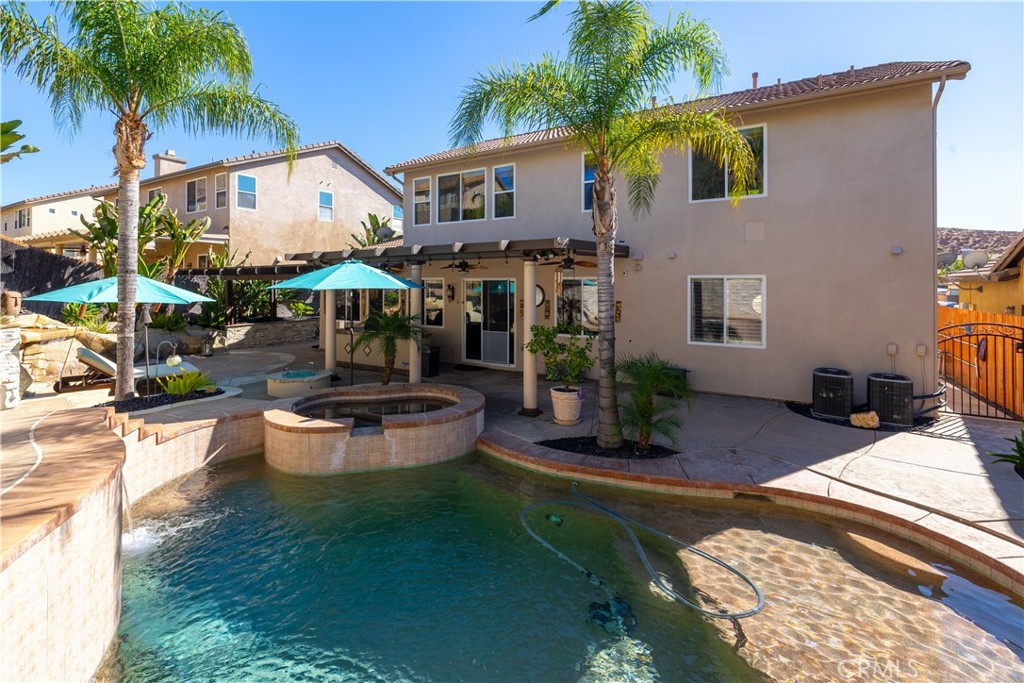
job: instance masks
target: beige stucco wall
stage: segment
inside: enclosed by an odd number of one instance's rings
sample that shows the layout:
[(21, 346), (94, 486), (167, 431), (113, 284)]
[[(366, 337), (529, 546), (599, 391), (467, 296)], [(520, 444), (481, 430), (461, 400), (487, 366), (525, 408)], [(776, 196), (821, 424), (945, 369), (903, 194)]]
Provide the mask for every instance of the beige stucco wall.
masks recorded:
[[(5, 208), (2, 213), (4, 235), (13, 238), (22, 238), (55, 231), (66, 231), (72, 229), (83, 230), (79, 217), (83, 215), (90, 220), (97, 201), (89, 196), (78, 196), (69, 198), (57, 199), (29, 204), (15, 204)], [(31, 208), (30, 227), (14, 228), (18, 209)]]
[[(635, 220), (627, 209), (625, 184), (620, 184), (619, 235), (642, 260), (619, 259), (616, 269), (616, 299), (623, 301), (622, 322), (616, 327), (619, 354), (654, 351), (691, 369), (697, 389), (744, 395), (810, 401), (813, 367), (837, 366), (854, 372), (857, 402), (865, 399), (866, 374), (893, 368), (886, 344), (897, 343), (896, 371), (913, 377), (917, 394), (934, 387), (934, 243), (932, 219), (932, 128), (929, 85), (919, 86), (744, 114), (743, 124), (766, 126), (766, 195), (744, 199), (735, 208), (725, 201), (689, 203), (687, 158), (668, 154), (652, 215)], [(588, 215), (581, 211), (581, 154), (556, 147), (406, 173), (406, 242), (424, 244), (561, 236), (591, 238)], [(688, 344), (688, 275), (765, 275), (765, 349)], [(488, 213), (491, 209), (491, 168), (515, 160), (517, 176), (516, 219), (413, 227), (413, 178), (434, 176), (432, 197), (436, 214), (436, 175), (461, 169), (488, 168)], [(467, 277), (500, 277), (506, 269), (521, 281), (521, 265), (493, 261)], [(461, 295), (461, 276), (433, 265), (423, 268), (423, 277), (443, 274)], [(537, 280), (552, 295), (553, 269), (540, 267)], [(434, 334), (460, 346), (460, 327)], [(914, 351), (918, 344), (926, 346), (924, 364)], [(900, 256), (889, 253), (896, 244), (904, 250)], [(578, 278), (594, 274), (581, 269)]]
[[(365, 221), (369, 212), (390, 218), (393, 204), (401, 202), (395, 193), (336, 148), (302, 155), (295, 161), (291, 177), (283, 160), (256, 161), (243, 165), (232, 167), (230, 236), (231, 248), (240, 250), (240, 254), (252, 249), (250, 264), (270, 264), (276, 257), (291, 253), (346, 249), (353, 233), (363, 234), (360, 221)], [(255, 176), (257, 180), (257, 210), (236, 209), (237, 177), (238, 173)], [(318, 194), (320, 190), (334, 192), (334, 221), (323, 221), (318, 219)]]
[[(1008, 307), (1012, 306), (1016, 315), (1024, 315), (1024, 278), (1018, 277), (1012, 280), (998, 281), (980, 281), (964, 282), (964, 286), (971, 289), (960, 289), (960, 306), (979, 311), (1002, 314), (1007, 312)], [(978, 286), (982, 287), (982, 291), (975, 290)]]

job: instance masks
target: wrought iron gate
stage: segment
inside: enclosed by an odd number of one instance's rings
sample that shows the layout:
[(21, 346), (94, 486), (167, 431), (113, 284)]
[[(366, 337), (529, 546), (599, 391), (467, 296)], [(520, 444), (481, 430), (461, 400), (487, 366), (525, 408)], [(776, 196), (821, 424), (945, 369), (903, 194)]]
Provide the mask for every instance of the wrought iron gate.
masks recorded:
[(947, 384), (946, 399), (948, 409), (959, 414), (1018, 420), (1024, 419), (1024, 327), (994, 322), (972, 322), (945, 326), (938, 330), (938, 357), (940, 378)]

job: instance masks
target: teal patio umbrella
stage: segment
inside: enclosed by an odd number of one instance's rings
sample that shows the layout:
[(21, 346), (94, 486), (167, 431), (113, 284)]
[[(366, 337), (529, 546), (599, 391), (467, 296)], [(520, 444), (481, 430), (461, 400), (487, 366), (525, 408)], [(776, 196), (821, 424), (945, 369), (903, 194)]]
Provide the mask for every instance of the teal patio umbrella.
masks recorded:
[[(116, 276), (100, 280), (88, 282), (24, 298), (27, 301), (65, 302), (87, 304), (118, 303)], [(177, 287), (138, 275), (136, 285), (136, 303), (187, 304), (214, 301), (211, 298)]]
[[(65, 302), (84, 304), (118, 303), (117, 276), (103, 279), (79, 284), (25, 298), (25, 301)], [(142, 276), (137, 276), (136, 285), (136, 303), (149, 304), (155, 303), (164, 304), (188, 304), (214, 301), (214, 299), (177, 287)], [(147, 382), (150, 380), (148, 322), (145, 326), (145, 353)], [(148, 316), (148, 308), (143, 312)]]
[[(366, 264), (356, 259), (348, 259), (338, 264), (307, 273), (271, 286), (270, 289), (346, 290), (369, 290), (422, 289), (421, 285)], [(354, 383), (354, 345), (350, 343), (350, 384)], [(334, 361), (328, 361), (331, 368)]]

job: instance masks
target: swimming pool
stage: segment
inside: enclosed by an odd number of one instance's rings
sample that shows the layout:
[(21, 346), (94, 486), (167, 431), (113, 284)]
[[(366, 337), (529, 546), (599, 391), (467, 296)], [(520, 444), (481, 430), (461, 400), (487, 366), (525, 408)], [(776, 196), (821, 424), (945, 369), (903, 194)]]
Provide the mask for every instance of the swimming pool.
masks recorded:
[[(567, 497), (567, 483), (508, 470), (477, 457), (412, 470), (312, 478), (284, 474), (267, 467), (257, 456), (198, 471), (176, 486), (151, 496), (136, 509), (134, 539), (126, 540), (121, 635), (103, 675), (112, 680), (473, 681), (680, 681), (859, 680), (847, 674), (883, 666), (929, 680), (1013, 681), (1021, 664), (1019, 624), (1024, 612), (1000, 593), (970, 583), (948, 567), (942, 589), (918, 587), (913, 579), (890, 574), (843, 549), (829, 525), (798, 517), (773, 515), (752, 502), (733, 509), (688, 506), (674, 500), (588, 487), (589, 493), (631, 516), (674, 533), (749, 574), (767, 594), (765, 611), (741, 622), (747, 643), (736, 653), (733, 625), (709, 622), (653, 591), (617, 525), (603, 517), (559, 508), (556, 524), (539, 508), (530, 522), (543, 536), (596, 574), (631, 604), (637, 625), (623, 638), (588, 620), (590, 604), (607, 599), (604, 592), (528, 536), (518, 521), (521, 508), (538, 500)], [(688, 577), (672, 569), (669, 550), (653, 538), (640, 535), (676, 587), (691, 580), (725, 608), (743, 607), (751, 599), (728, 574), (687, 558)]]

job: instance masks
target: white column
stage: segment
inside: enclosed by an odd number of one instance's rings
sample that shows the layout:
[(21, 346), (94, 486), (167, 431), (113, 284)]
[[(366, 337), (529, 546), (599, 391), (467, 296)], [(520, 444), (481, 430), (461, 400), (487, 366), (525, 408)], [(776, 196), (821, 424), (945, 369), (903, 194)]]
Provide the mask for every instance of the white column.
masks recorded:
[[(532, 340), (531, 327), (536, 324), (536, 318), (535, 291), (537, 282), (536, 273), (537, 264), (533, 259), (523, 260), (523, 284), (521, 295), (523, 299), (524, 313), (522, 328), (522, 340), (524, 347)], [(518, 411), (520, 415), (535, 417), (541, 413), (537, 406), (537, 365), (536, 356), (523, 349), (523, 407)]]
[[(409, 342), (408, 376), (409, 383), (418, 383), (422, 381), (421, 360), (421, 348), (414, 342)], [(422, 305), (422, 296), (420, 290), (408, 289), (409, 315), (416, 316), (416, 325), (419, 326), (419, 321)], [(414, 262), (411, 266), (410, 280), (418, 284), (422, 284), (421, 264)], [(421, 340), (420, 344), (425, 343)]]
[(321, 318), (323, 322), (324, 332), (321, 340), (325, 355), (325, 370), (335, 371), (337, 363), (336, 349), (337, 345), (336, 318), (336, 294), (334, 290), (324, 290), (323, 305), (321, 312)]

